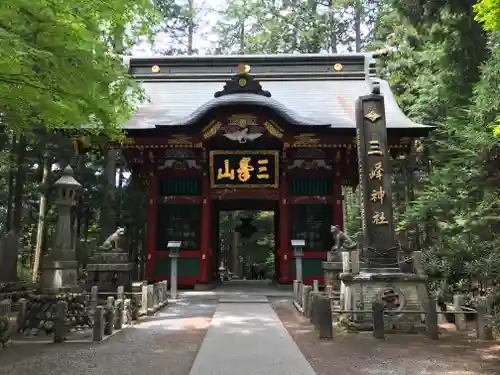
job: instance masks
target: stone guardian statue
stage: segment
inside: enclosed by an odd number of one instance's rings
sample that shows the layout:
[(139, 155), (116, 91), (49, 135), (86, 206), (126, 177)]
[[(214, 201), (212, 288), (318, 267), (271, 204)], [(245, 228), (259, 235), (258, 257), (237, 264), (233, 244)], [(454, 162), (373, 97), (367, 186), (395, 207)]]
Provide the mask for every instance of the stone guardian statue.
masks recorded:
[(115, 232), (108, 237), (100, 247), (100, 249), (105, 250), (109, 250), (113, 249), (118, 250), (120, 249), (120, 241), (123, 236), (124, 236), (125, 232), (125, 228), (121, 227), (119, 227)]
[(331, 225), (330, 230), (334, 240), (334, 244), (330, 250), (327, 255), (327, 261), (329, 262), (340, 261), (340, 253), (343, 252), (355, 250), (357, 247), (357, 245), (348, 235), (341, 231), (339, 225)]

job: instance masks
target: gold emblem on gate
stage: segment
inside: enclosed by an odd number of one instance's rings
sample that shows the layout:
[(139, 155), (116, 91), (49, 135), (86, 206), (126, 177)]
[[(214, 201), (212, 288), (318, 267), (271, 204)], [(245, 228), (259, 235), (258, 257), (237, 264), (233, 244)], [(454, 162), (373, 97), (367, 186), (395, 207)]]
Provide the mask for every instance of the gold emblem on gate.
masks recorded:
[(373, 122), (377, 121), (381, 116), (377, 111), (372, 108), (371, 107), (367, 113), (366, 113), (364, 117), (370, 121)]

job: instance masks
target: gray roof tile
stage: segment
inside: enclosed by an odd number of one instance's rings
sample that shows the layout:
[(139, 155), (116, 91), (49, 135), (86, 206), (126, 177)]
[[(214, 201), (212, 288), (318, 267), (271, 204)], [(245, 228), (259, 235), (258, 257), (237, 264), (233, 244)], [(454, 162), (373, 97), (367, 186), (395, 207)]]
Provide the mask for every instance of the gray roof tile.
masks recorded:
[[(324, 125), (334, 128), (355, 128), (354, 109), (356, 99), (360, 96), (369, 94), (371, 90), (370, 80), (320, 80), (316, 79), (302, 80), (276, 80), (261, 79), (262, 88), (271, 92), (272, 99), (253, 94), (235, 94), (214, 98), (214, 93), (222, 89), (226, 81), (201, 81), (193, 82), (166, 80), (162, 81), (154, 80), (141, 82), (150, 101), (140, 106), (130, 121), (124, 125), (124, 129), (144, 129), (165, 126), (188, 125), (194, 122), (214, 107), (238, 104), (267, 107), (274, 110), (292, 124), (305, 125)], [(377, 79), (385, 99), (387, 128), (429, 128), (411, 121), (400, 109), (387, 82)]]

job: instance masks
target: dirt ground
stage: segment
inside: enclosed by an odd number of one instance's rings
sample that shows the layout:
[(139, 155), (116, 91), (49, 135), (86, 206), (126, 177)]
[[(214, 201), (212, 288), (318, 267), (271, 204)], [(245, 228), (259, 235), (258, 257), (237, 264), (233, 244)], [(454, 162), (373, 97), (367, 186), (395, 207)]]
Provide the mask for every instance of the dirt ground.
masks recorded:
[(500, 374), (500, 342), (482, 342), (458, 333), (448, 333), (441, 335), (440, 340), (434, 341), (428, 339), (422, 335), (406, 335), (400, 334), (386, 335), (386, 340), (377, 340), (373, 338), (371, 332), (355, 333), (347, 333), (337, 332), (333, 340), (319, 340), (307, 318), (302, 317), (294, 308), (290, 302), (282, 300), (272, 302), (273, 308), (315, 371), (317, 375), (445, 375), (469, 375)]

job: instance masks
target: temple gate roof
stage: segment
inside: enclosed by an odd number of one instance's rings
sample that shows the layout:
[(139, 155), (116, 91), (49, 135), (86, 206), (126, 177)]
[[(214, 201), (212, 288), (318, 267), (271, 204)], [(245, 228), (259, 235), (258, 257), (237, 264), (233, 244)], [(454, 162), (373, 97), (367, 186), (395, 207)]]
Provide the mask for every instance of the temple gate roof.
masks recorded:
[[(129, 66), (129, 73), (141, 83), (149, 100), (147, 103), (141, 103), (130, 121), (122, 126), (127, 130), (149, 129), (176, 126), (190, 126), (200, 121), (214, 109), (233, 106), (270, 109), (291, 125), (318, 127), (355, 132), (354, 108), (356, 99), (360, 96), (370, 94), (373, 84), (378, 84), (385, 101), (387, 130), (421, 136), (427, 134), (432, 127), (415, 123), (402, 112), (387, 81), (377, 78), (375, 74), (375, 55), (370, 53), (346, 54), (231, 56), (173, 56), (149, 58), (130, 58), (126, 61)], [(245, 85), (238, 87), (241, 78), (245, 78)]]

